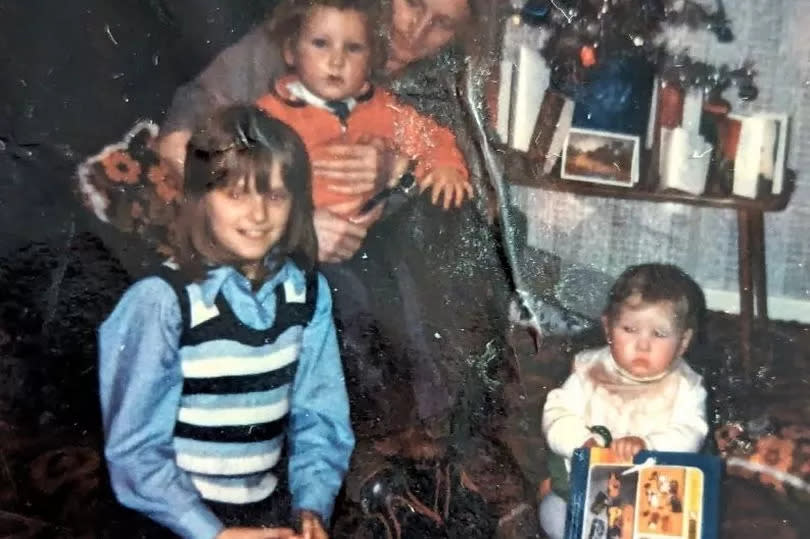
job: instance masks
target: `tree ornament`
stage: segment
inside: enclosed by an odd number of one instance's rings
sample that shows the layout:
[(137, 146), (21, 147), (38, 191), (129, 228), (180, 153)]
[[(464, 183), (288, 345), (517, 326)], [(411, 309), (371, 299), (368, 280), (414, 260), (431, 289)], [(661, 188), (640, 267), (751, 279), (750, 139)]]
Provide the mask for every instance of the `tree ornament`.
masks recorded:
[(757, 87), (752, 84), (744, 84), (738, 88), (738, 97), (744, 101), (751, 101), (755, 100), (758, 96), (758, 91)]
[[(599, 51), (599, 62), (626, 56), (646, 58), (661, 79), (676, 82), (683, 86), (692, 86), (711, 91), (719, 87), (726, 88), (732, 83), (746, 96), (756, 96), (756, 87), (753, 83), (753, 71), (744, 72), (723, 66), (719, 69), (701, 62), (695, 62), (684, 52), (667, 50), (666, 44), (659, 41), (662, 34), (667, 28), (680, 26), (711, 31), (721, 43), (733, 40), (734, 36), (727, 18), (722, 0), (715, 0), (717, 6), (713, 12), (696, 0), (555, 0), (544, 5), (542, 0), (530, 0), (527, 4), (541, 4), (549, 8), (541, 24), (550, 31), (542, 52), (552, 70), (552, 83), (557, 89), (570, 94), (572, 86), (582, 81), (581, 67), (591, 67), (591, 52)], [(565, 67), (556, 70), (557, 64)]]
[(580, 59), (583, 66), (587, 68), (592, 66), (596, 64), (596, 54), (594, 48), (590, 46), (583, 46), (580, 51)]
[(518, 16), (523, 23), (535, 26), (540, 24), (547, 20), (552, 6), (550, 0), (527, 0), (524, 4), (519, 13)]

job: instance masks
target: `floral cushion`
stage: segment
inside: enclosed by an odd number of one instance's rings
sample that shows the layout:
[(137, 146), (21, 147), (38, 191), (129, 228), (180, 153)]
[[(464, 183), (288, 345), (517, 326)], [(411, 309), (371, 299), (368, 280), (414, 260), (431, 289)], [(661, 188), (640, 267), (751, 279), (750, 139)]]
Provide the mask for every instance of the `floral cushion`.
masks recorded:
[(98, 153), (85, 159), (78, 167), (79, 190), (84, 206), (99, 219), (122, 231), (136, 234), (167, 255), (172, 226), (175, 221), (182, 187), (182, 176), (164, 161), (155, 150), (158, 128), (153, 122), (144, 121), (138, 123), (118, 142), (107, 146)]
[(720, 454), (726, 459), (727, 473), (756, 481), (768, 487), (802, 501), (810, 501), (810, 420), (804, 419), (810, 416), (794, 403), (772, 408), (768, 413), (755, 420), (744, 423), (726, 423), (716, 430), (714, 436)]

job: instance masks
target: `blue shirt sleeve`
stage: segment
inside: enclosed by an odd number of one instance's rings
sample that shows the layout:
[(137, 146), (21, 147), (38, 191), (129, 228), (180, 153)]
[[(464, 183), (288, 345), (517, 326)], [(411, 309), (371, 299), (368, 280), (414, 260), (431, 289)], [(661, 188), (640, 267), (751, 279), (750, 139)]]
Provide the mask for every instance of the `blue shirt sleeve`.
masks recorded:
[(223, 525), (204, 503), (187, 475), (175, 465), (173, 434), (182, 388), (182, 375), (177, 355), (181, 318), (176, 295), (168, 283), (158, 278), (149, 278), (138, 282), (127, 291), (113, 312), (99, 330), (99, 368), (100, 394), (105, 436), (105, 455), (114, 492), (121, 503), (148, 516), (182, 537), (213, 538), (223, 529)]
[(291, 397), (290, 423), (288, 434), (290, 451), (289, 464), (289, 481), (294, 511), (309, 510), (320, 515), (326, 522), (330, 518), (335, 500), (346, 472), (354, 445), (354, 436), (350, 424), (348, 399), (338, 347), (333, 317), (330, 290), (324, 277), (319, 275), (317, 304), (313, 319), (304, 331), (302, 348)]

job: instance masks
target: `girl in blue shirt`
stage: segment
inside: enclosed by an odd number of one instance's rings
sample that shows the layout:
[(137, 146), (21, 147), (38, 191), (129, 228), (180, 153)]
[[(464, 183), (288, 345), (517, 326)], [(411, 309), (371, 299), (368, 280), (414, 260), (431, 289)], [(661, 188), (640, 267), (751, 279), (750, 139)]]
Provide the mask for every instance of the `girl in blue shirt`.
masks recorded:
[(311, 174), (305, 147), (291, 129), (252, 106), (232, 106), (217, 112), (190, 138), (184, 173), (184, 196), (174, 239), (175, 257), (155, 275), (133, 284), (100, 329), (100, 389), (105, 435), (105, 452), (112, 485), (119, 502), (144, 514), (185, 538), (300, 537), (288, 527), (293, 515), (299, 518), (302, 537), (326, 538), (325, 529), (354, 444), (327, 283), (313, 268), (318, 248), (312, 223)]

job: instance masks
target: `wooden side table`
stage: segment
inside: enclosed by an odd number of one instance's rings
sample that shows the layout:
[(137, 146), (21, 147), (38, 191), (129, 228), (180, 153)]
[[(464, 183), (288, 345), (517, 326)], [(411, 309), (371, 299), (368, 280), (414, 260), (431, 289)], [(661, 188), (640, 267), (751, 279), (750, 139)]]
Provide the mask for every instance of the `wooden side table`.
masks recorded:
[(738, 226), (738, 274), (740, 298), (740, 350), (743, 367), (747, 373), (751, 375), (751, 343), (756, 299), (756, 315), (764, 324), (768, 321), (767, 302), (764, 223), (764, 213), (784, 210), (792, 194), (795, 176), (791, 171), (787, 171), (785, 184), (782, 193), (761, 198), (751, 199), (733, 196), (694, 195), (673, 190), (653, 190), (639, 185), (631, 188), (561, 179), (553, 174), (545, 175), (538, 171), (538, 166), (524, 154), (513, 150), (502, 150), (506, 153), (505, 170), (506, 177), (510, 183), (552, 191), (572, 193), (583, 196), (659, 202), (671, 202), (696, 206), (732, 209), (736, 211)]

